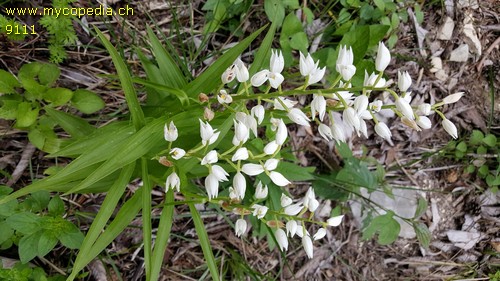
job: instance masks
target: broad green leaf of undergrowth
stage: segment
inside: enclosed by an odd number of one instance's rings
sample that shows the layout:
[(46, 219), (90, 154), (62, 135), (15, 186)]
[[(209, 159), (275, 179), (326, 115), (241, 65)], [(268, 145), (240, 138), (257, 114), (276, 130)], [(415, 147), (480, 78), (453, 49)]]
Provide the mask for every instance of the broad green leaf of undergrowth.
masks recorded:
[(88, 136), (93, 133), (96, 129), (85, 120), (85, 119), (60, 111), (47, 107), (46, 106), (45, 110), (48, 115), (52, 118), (68, 133), (75, 138), (82, 138)]
[(222, 74), (251, 43), (266, 27), (266, 25), (253, 33), (249, 36), (244, 39), (238, 44), (227, 51), (221, 57), (199, 76), (194, 80), (188, 84), (183, 88), (184, 92), (188, 93), (189, 96), (195, 98), (202, 92), (207, 93), (211, 92), (221, 83), (220, 78)]
[(204, 256), (212, 278), (214, 280), (220, 280), (219, 274), (216, 262), (211, 247), (209, 238), (206, 231), (205, 227), (198, 211), (195, 207), (193, 203), (188, 204), (190, 211), (195, 227)]
[(283, 4), (282, 0), (264, 0), (264, 9), (267, 16), (272, 23), (276, 23), (278, 27), (282, 24), (283, 20), (285, 17), (285, 8)]
[(44, 94), (43, 92), (43, 99), (48, 102), (49, 102), (54, 106), (60, 106), (65, 104), (70, 101), (73, 95), (72, 91), (66, 88), (62, 88), (58, 87), (59, 88), (52, 88), (48, 89)]
[(16, 127), (21, 128), (25, 128), (29, 127), (35, 123), (37, 119), (39, 111), (39, 108), (32, 108), (32, 104), (27, 102), (23, 102), (18, 105), (17, 112), (17, 118)]
[(76, 108), (81, 112), (85, 114), (91, 114), (105, 107), (104, 101), (96, 94), (90, 91), (83, 89), (79, 89), (75, 91), (71, 100), (72, 105)]
[(15, 88), (20, 86), (20, 85), (16, 77), (10, 73), (4, 70), (0, 70), (0, 93), (3, 94), (11, 94), (16, 92)]
[(422, 246), (427, 249), (428, 248), (430, 243), (431, 237), (432, 236), (430, 231), (426, 225), (420, 222), (414, 222), (413, 225), (417, 238)]
[(393, 243), (397, 238), (399, 234), (400, 230), (400, 224), (393, 218), (394, 214), (392, 211), (388, 211), (386, 214), (378, 216), (372, 219), (370, 223), (363, 231), (362, 239), (367, 240), (373, 237), (378, 232), (378, 236), (377, 240), (380, 245), (387, 245)]

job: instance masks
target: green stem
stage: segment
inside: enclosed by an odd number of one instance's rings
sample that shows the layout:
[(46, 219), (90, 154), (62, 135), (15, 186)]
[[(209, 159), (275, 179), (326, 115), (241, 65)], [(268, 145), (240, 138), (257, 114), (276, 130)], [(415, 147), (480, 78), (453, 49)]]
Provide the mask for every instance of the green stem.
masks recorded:
[(152, 189), (149, 177), (147, 162), (145, 158), (141, 158), (142, 175), (143, 187), (144, 189), (142, 195), (142, 216), (143, 230), (144, 252), (145, 267), (146, 275), (146, 279), (150, 280), (151, 275), (152, 239), (151, 210), (151, 189)]

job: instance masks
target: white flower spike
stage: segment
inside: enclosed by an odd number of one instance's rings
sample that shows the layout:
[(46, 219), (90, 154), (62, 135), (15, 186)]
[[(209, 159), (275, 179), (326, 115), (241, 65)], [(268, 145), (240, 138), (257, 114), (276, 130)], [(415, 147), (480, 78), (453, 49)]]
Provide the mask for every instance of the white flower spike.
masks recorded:
[(255, 198), (258, 199), (264, 199), (267, 197), (268, 193), (268, 189), (267, 185), (263, 186), (262, 182), (260, 180), (257, 184), (255, 194)]
[(240, 173), (242, 172), (237, 172), (233, 178), (233, 187), (237, 195), (240, 199), (244, 199), (245, 194), (246, 190), (246, 181), (245, 177)]
[(402, 72), (398, 71), (398, 87), (401, 92), (405, 92), (410, 88), (412, 81), (411, 77), (407, 71)]
[(313, 248), (313, 244), (311, 239), (308, 235), (304, 235), (302, 238), (302, 244), (305, 251), (309, 259), (312, 259), (313, 257), (313, 253), (314, 249)]
[(303, 126), (310, 127), (310, 123), (309, 125), (310, 120), (300, 109), (296, 108), (292, 108), (288, 113), (287, 116), (295, 123)]
[(375, 131), (378, 135), (384, 139), (389, 142), (391, 142), (391, 138), (392, 134), (390, 130), (386, 124), (382, 122), (378, 122), (375, 126)]
[(200, 119), (199, 118), (200, 126), (200, 135), (202, 139), (202, 143), (204, 146), (213, 144), (217, 139), (220, 133), (216, 129), (214, 130), (208, 122), (204, 122)]
[(254, 210), (253, 213), (253, 215), (259, 219), (263, 219), (266, 214), (268, 210), (268, 207), (257, 204), (253, 204), (251, 208)]
[(280, 228), (278, 228), (275, 232), (275, 237), (277, 241), (279, 247), (281, 251), (287, 251), (288, 249), (288, 242), (286, 234), (284, 230)]

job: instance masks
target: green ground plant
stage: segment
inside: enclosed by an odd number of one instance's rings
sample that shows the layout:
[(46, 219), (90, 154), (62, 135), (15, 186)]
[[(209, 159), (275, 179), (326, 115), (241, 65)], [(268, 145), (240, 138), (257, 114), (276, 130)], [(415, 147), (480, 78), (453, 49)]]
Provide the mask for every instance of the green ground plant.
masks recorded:
[[(362, 187), (374, 190), (384, 185), (384, 171), (380, 167), (375, 171), (369, 171), (369, 160), (354, 157), (345, 143), (346, 129), (340, 127), (341, 122), (360, 136), (367, 136), (367, 119), (374, 123), (376, 134), (387, 141), (392, 136), (386, 125), (375, 116), (380, 109), (392, 110), (406, 125), (415, 130), (428, 129), (430, 120), (426, 117), (432, 109), (440, 116), (446, 131), (456, 138), (456, 128), (440, 111), (441, 103), (417, 108), (409, 105), (407, 90), (412, 83), (408, 73), (398, 74), (398, 91), (385, 86), (385, 70), (390, 61), (390, 51), (381, 43), (390, 28), (382, 25), (357, 24), (344, 33), (339, 41), (313, 54), (307, 53), (309, 42), (299, 19), (289, 11), (299, 7), (296, 1), (265, 1), (264, 8), (271, 17), (272, 24), (258, 29), (222, 54), (196, 78), (185, 74), (186, 65), (180, 65), (174, 47), (160, 40), (153, 29), (147, 29), (148, 52), (141, 48), (134, 49), (147, 77), (140, 78), (133, 75), (121, 54), (99, 30), (94, 30), (111, 56), (130, 113), (123, 118), (96, 129), (83, 119), (62, 113), (46, 105), (61, 106), (74, 101), (75, 93), (67, 89), (58, 90), (56, 95), (47, 94), (58, 77), (45, 78), (41, 69), (48, 66), (30, 64), (16, 76), (8, 74), (2, 85), (9, 91), (3, 101), (13, 100), (17, 103), (12, 110), (19, 110), (19, 104), (27, 104), (29, 120), (25, 121), (18, 112), (11, 116), (20, 128), (36, 128), (41, 107), (72, 137), (63, 140), (56, 138), (59, 145), (51, 149), (31, 141), (50, 152), (49, 157), (63, 157), (73, 159), (69, 164), (46, 177), (1, 198), (0, 206), (8, 206), (23, 196), (40, 192), (83, 193), (107, 192), (106, 197), (82, 242), (68, 278), (72, 280), (118, 236), (138, 216), (142, 217), (144, 267), (147, 281), (158, 279), (174, 221), (174, 206), (187, 204), (206, 262), (206, 271), (215, 281), (235, 270), (220, 266), (221, 260), (214, 253), (200, 213), (194, 204), (205, 204), (222, 215), (232, 224), (230, 213), (236, 214), (235, 231), (238, 236), (246, 235), (248, 222), (253, 225), (252, 235), (261, 238), (266, 237), (271, 249), (276, 247), (284, 254), (288, 249), (289, 237), (299, 237), (308, 257), (313, 258), (313, 241), (326, 236), (326, 227), (340, 225), (343, 209), (336, 207), (327, 221), (317, 221), (313, 215), (319, 204), (315, 192), (322, 197), (345, 200)], [(288, 132), (286, 123), (316, 129), (323, 138), (334, 142), (343, 159), (342, 169), (318, 176), (314, 167), (301, 167), (287, 143)], [(397, 239), (398, 225), (394, 213), (388, 210), (385, 214), (374, 214), (365, 223), (363, 238), (368, 239), (378, 233), (378, 242), (388, 244)], [(307, 182), (310, 187), (303, 198), (293, 198), (286, 187), (293, 182)], [(266, 35), (252, 53), (253, 58), (250, 69), (239, 58), (264, 31)], [(218, 29), (223, 13), (218, 10), (223, 0), (213, 7), (214, 18), (205, 27), (211, 32)], [(156, 187), (165, 189), (165, 200), (157, 205), (152, 205), (151, 190)], [(138, 177), (143, 183), (131, 197), (124, 197), (127, 184)], [(51, 240), (65, 245), (63, 228), (67, 227), (68, 235), (79, 236), (67, 224), (57, 219), (63, 233)], [(384, 104), (376, 99), (376, 92), (389, 91), (395, 102)], [(300, 109), (292, 99), (302, 96), (313, 101)], [(25, 213), (33, 222), (46, 219), (43, 214)], [(420, 203), (412, 223), (425, 211), (426, 203)], [(141, 105), (137, 91), (140, 86), (148, 99)], [(45, 253), (48, 246), (30, 253), (25, 258)], [(151, 217), (153, 208), (161, 210), (159, 220)], [(386, 2), (377, 1), (379, 10), (386, 11)], [(278, 37), (282, 50), (271, 49)], [(334, 121), (335, 112), (342, 112), (342, 121)], [(422, 245), (428, 245), (428, 236), (420, 235)], [(331, 75), (323, 80), (326, 68), (331, 69)], [(33, 232), (18, 230), (22, 235), (33, 236)], [(245, 1), (229, 1), (230, 4), (243, 5)], [(153, 220), (159, 231), (153, 236)], [(174, 201), (174, 193), (185, 199)], [(427, 229), (421, 224), (415, 224), (416, 228)], [(93, 97), (92, 105), (101, 104)], [(315, 233), (307, 232), (310, 225)], [(10, 227), (15, 230), (16, 220)], [(242, 257), (233, 255), (235, 261)]]

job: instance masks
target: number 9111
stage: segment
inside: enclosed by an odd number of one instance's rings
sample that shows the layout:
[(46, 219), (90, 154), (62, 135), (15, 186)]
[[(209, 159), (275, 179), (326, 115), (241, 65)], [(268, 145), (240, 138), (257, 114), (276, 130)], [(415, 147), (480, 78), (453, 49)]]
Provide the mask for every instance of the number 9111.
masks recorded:
[(24, 35), (33, 34), (31, 35), (37, 34), (35, 30), (35, 26), (33, 25), (27, 26), (29, 25), (12, 25), (8, 24), (10, 25), (5, 25), (5, 33), (8, 35), (14, 34), (15, 35)]

